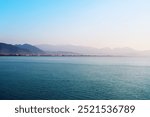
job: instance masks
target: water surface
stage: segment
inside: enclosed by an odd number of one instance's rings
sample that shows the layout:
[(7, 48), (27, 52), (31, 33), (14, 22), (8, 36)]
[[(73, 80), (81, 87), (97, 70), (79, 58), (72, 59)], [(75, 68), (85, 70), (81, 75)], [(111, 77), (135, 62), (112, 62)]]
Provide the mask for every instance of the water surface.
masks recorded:
[(20, 100), (25, 99), (25, 100), (30, 99), (39, 99), (66, 100), (71, 99), (79, 100), (77, 99), (86, 100), (94, 100), (99, 99), (97, 100), (107, 99), (111, 100), (136, 99), (150, 99), (150, 58), (136, 57), (138, 58), (132, 57), (0, 57), (0, 99), (16, 99)]

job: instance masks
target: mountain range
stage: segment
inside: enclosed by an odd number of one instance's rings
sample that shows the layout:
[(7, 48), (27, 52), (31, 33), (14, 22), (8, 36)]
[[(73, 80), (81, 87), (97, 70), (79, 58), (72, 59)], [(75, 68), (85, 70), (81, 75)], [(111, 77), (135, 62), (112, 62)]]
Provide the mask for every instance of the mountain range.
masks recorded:
[(0, 55), (18, 55), (16, 54), (23, 55), (31, 54), (29, 55), (34, 54), (44, 54), (46, 53), (42, 50), (34, 46), (27, 44), (20, 45), (22, 44), (16, 45), (8, 44), (4, 43), (0, 43)]
[(20, 44), (12, 45), (13, 44), (0, 43), (0, 55), (31, 55), (52, 56), (71, 56), (69, 55), (74, 56), (150, 56), (150, 50), (140, 51), (128, 47), (120, 48), (113, 48), (115, 49), (107, 48), (101, 48), (101, 49), (90, 47), (81, 46), (69, 45), (50, 45), (46, 44), (40, 45)]
[(120, 48), (116, 48), (112, 49), (107, 47), (105, 48), (97, 49), (99, 48), (89, 47), (82, 46), (68, 45), (53, 45), (44, 44), (40, 45), (37, 45), (35, 46), (41, 49), (46, 52), (54, 52), (58, 51), (69, 52), (67, 51), (71, 52), (81, 55), (91, 55), (106, 56), (150, 56), (150, 50), (140, 51), (127, 47)]

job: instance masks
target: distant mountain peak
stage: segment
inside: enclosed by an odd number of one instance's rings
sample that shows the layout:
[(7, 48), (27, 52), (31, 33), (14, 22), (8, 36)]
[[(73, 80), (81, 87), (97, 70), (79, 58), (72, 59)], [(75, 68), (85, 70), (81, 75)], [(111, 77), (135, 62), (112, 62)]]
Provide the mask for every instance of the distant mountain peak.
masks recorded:
[(21, 49), (25, 49), (30, 51), (35, 54), (43, 54), (46, 53), (42, 50), (32, 45), (28, 44), (21, 44), (23, 45), (19, 44), (17, 44), (14, 46), (21, 48)]
[(21, 45), (22, 44), (11, 45), (13, 44), (0, 43), (0, 54), (6, 55), (11, 54), (41, 54), (46, 53), (40, 49), (29, 44), (25, 44)]

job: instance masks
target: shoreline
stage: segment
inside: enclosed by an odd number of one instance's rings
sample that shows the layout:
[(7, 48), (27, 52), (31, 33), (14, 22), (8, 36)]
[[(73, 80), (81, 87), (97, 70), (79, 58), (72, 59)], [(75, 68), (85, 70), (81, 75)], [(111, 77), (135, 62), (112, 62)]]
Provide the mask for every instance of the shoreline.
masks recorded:
[(0, 57), (5, 56), (6, 56), (10, 57), (8, 56), (12, 57), (10, 56), (14, 57), (12, 56), (17, 57), (150, 57), (150, 56), (128, 56), (114, 55), (58, 55), (44, 54), (0, 54)]

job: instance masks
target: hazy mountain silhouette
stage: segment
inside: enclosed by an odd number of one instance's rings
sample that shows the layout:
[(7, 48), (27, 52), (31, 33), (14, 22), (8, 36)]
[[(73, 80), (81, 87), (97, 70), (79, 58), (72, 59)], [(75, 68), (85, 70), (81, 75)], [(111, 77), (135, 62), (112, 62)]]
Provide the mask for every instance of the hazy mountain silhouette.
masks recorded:
[(92, 54), (90, 55), (94, 54), (97, 54), (99, 51), (99, 49), (90, 47), (79, 46), (71, 45), (49, 45), (46, 44), (42, 45), (37, 45), (35, 46), (45, 51), (57, 51), (70, 52), (84, 54)]
[(134, 49), (128, 47), (120, 48), (113, 48), (115, 49), (107, 48), (101, 48), (101, 49), (90, 47), (79, 46), (71, 45), (52, 45), (44, 44), (42, 45), (35, 45), (39, 48), (45, 51), (62, 51), (66, 52), (70, 51), (68, 52), (79, 53), (85, 55), (103, 55), (118, 56), (150, 56), (150, 51), (138, 51)]
[(15, 55), (13, 54), (27, 55), (31, 54), (36, 55), (52, 55), (56, 56), (63, 55), (90, 55), (107, 56), (150, 56), (150, 50), (140, 51), (138, 51), (134, 49), (128, 47), (120, 48), (113, 48), (115, 49), (107, 48), (101, 48), (101, 49), (90, 47), (79, 46), (71, 45), (46, 45), (48, 44), (42, 45), (38, 45), (34, 46), (29, 44), (22, 44), (24, 45), (19, 44), (15, 45), (3, 43), (0, 43), (0, 55)]

